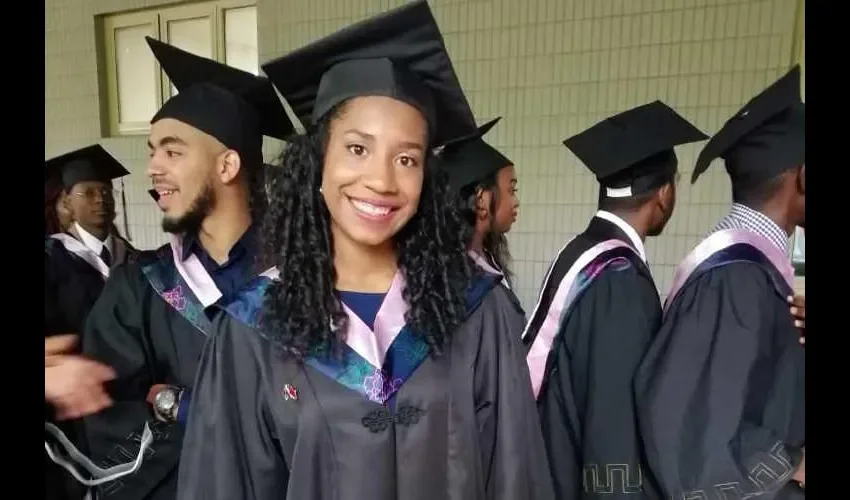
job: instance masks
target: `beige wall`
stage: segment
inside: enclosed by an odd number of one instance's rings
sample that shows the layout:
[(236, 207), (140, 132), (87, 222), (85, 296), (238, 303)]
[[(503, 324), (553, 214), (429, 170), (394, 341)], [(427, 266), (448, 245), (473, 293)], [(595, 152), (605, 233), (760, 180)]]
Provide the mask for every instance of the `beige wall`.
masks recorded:
[[(748, 99), (788, 69), (791, 62), (797, 0), (433, 0), (432, 4), (461, 80), (480, 122), (499, 115), (505, 118), (487, 138), (517, 163), (522, 204), (519, 220), (510, 236), (521, 299), (530, 308), (549, 262), (562, 245), (584, 227), (594, 210), (597, 192), (594, 180), (560, 142), (608, 115), (656, 99), (664, 100), (710, 135)], [(46, 0), (46, 157), (99, 140), (99, 106), (96, 71), (94, 15), (169, 3), (153, 0)], [(664, 235), (648, 243), (648, 256), (662, 291), (668, 288), (675, 265), (724, 212), (730, 200), (728, 179), (718, 163), (692, 189), (689, 179), (698, 145), (679, 149), (682, 174), (677, 211)], [(260, 61), (267, 60), (357, 20), (402, 3), (398, 0), (258, 0)], [(127, 184), (132, 238), (144, 248), (164, 241), (158, 229), (158, 214), (146, 194), (145, 147), (143, 138), (111, 138), (101, 142), (130, 167), (132, 174)]]

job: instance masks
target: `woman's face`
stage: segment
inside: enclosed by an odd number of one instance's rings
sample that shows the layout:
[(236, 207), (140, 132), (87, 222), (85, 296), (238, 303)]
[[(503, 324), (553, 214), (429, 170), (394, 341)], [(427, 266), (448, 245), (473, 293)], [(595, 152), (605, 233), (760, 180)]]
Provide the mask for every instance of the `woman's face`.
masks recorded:
[(517, 218), (519, 206), (519, 199), (517, 195), (517, 179), (514, 166), (510, 165), (503, 168), (497, 173), (495, 189), (499, 191), (498, 202), (493, 217), (491, 231), (502, 234), (509, 232), (513, 224)]
[(388, 243), (416, 213), (423, 184), (428, 138), (428, 127), (423, 115), (412, 106), (389, 97), (371, 96), (353, 98), (344, 105), (337, 117), (331, 121), (322, 174), (322, 193), (330, 214), (334, 238), (347, 238), (358, 245), (379, 246)]

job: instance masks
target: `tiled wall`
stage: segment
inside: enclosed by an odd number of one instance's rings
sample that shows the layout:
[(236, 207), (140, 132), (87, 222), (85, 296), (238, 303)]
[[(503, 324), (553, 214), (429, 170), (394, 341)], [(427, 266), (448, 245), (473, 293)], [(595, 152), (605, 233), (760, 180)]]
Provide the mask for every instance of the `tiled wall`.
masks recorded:
[[(707, 133), (713, 133), (740, 105), (785, 71), (791, 62), (797, 0), (435, 0), (431, 1), (457, 70), (480, 122), (499, 115), (505, 117), (487, 138), (517, 163), (522, 207), (510, 239), (521, 298), (529, 309), (550, 260), (566, 241), (582, 229), (594, 211), (598, 188), (592, 178), (560, 141), (578, 132), (606, 116), (655, 99), (664, 100)], [(46, 157), (99, 139), (99, 112), (93, 15), (169, 3), (153, 0), (48, 0), (46, 7)], [(688, 181), (699, 145), (679, 149), (682, 180), (679, 186), (677, 210), (664, 235), (648, 242), (648, 256), (662, 291), (668, 288), (675, 265), (726, 210), (730, 199), (729, 182), (718, 164), (692, 188)], [(403, 3), (399, 0), (258, 0), (260, 60), (267, 60), (355, 21)], [(146, 194), (144, 139), (138, 138), (103, 139), (103, 144), (130, 167), (132, 175), (127, 183), (131, 237), (144, 248), (164, 241), (158, 229), (158, 213)]]

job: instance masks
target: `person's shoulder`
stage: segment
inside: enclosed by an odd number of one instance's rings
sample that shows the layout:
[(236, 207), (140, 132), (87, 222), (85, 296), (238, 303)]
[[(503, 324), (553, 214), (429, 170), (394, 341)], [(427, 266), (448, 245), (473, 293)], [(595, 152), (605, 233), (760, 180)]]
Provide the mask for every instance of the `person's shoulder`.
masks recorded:
[(128, 251), (126, 260), (112, 268), (106, 285), (108, 289), (115, 290), (122, 288), (132, 290), (134, 295), (139, 295), (149, 288), (150, 284), (144, 272), (145, 267), (159, 260), (159, 255), (160, 249), (155, 250), (136, 250)]
[(705, 318), (698, 320), (702, 322), (721, 321), (719, 310), (731, 307), (736, 312), (728, 318), (751, 323), (756, 322), (776, 306), (787, 308), (782, 299), (775, 289), (769, 273), (763, 266), (750, 262), (742, 261), (727, 264), (707, 270), (689, 279), (669, 305), (663, 324), (670, 326), (685, 320), (689, 325), (695, 318)]
[(718, 293), (734, 295), (747, 295), (756, 290), (767, 290), (773, 287), (769, 271), (762, 264), (746, 261), (736, 261), (704, 271), (688, 284), (690, 288), (699, 290), (704, 293)]
[(168, 243), (164, 244), (159, 247), (154, 249), (144, 250), (137, 249), (128, 242), (122, 238), (127, 246), (128, 253), (126, 263), (142, 266), (149, 265), (155, 262), (169, 258), (172, 254), (171, 245)]
[(633, 291), (657, 290), (652, 276), (642, 268), (640, 264), (634, 260), (623, 257), (617, 257), (606, 265), (599, 273), (592, 285), (592, 288), (601, 289), (607, 288), (612, 289), (627, 289)]
[(45, 236), (44, 249), (45, 247), (45, 256), (49, 258), (59, 258), (67, 256), (69, 252), (67, 250), (63, 244), (60, 240), (51, 236)]
[(246, 358), (267, 359), (273, 352), (277, 352), (272, 335), (257, 321), (247, 321), (231, 310), (221, 307), (214, 317), (209, 335), (215, 351), (232, 358)]
[(490, 311), (498, 310), (506, 305), (512, 305), (512, 292), (506, 287), (500, 284), (498, 279), (494, 279), (492, 283), (489, 282), (481, 286), (488, 287), (480, 301), (480, 308), (485, 311), (489, 310)]
[(509, 339), (519, 342), (525, 322), (524, 314), (517, 306), (511, 290), (503, 286), (502, 287), (496, 278), (493, 283), (482, 283), (482, 296), (478, 299), (477, 304), (459, 330), (459, 337), (463, 338), (465, 343), (475, 339), (475, 343), (502, 343)]

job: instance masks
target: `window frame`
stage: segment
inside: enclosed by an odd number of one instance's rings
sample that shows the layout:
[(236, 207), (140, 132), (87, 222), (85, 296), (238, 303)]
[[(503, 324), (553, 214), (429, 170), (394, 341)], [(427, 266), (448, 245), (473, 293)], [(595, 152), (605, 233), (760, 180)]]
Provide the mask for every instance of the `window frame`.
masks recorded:
[[(150, 128), (149, 121), (120, 123), (120, 91), (118, 81), (118, 58), (116, 54), (115, 33), (122, 28), (149, 24), (153, 26), (150, 36), (169, 44), (168, 23), (175, 21), (211, 17), (211, 54), (215, 60), (224, 63), (226, 57), (225, 16), (227, 10), (249, 7), (257, 8), (256, 0), (217, 0), (179, 5), (166, 6), (142, 11), (122, 12), (103, 15), (98, 26), (98, 35), (102, 44), (102, 54), (97, 63), (104, 66), (105, 85), (101, 90), (101, 101), (104, 105), (105, 121), (102, 128), (102, 136), (106, 138), (115, 138), (148, 135)], [(155, 60), (155, 97), (158, 109), (172, 94), (170, 81)]]
[[(133, 27), (151, 23), (153, 36), (160, 38), (160, 27), (157, 11), (147, 11), (122, 14), (105, 17), (103, 21), (103, 38), (106, 66), (106, 104), (108, 116), (108, 135), (117, 137), (138, 135), (147, 133), (150, 125), (146, 122), (130, 122), (125, 126), (120, 120), (120, 96), (118, 86), (118, 60), (116, 56), (116, 31), (122, 28)], [(155, 86), (156, 98), (157, 102), (162, 102), (161, 84)], [(157, 75), (154, 81), (159, 81), (161, 71), (159, 64), (155, 62), (155, 71)]]
[[(256, 2), (253, 0), (219, 0), (216, 4), (216, 32), (220, 35), (215, 38), (215, 46), (216, 60), (226, 64), (226, 27), (225, 23), (226, 19), (226, 11), (236, 9), (248, 7), (256, 7)], [(259, 37), (259, 12), (257, 15), (258, 23), (257, 29)], [(259, 67), (256, 71), (259, 72)]]

